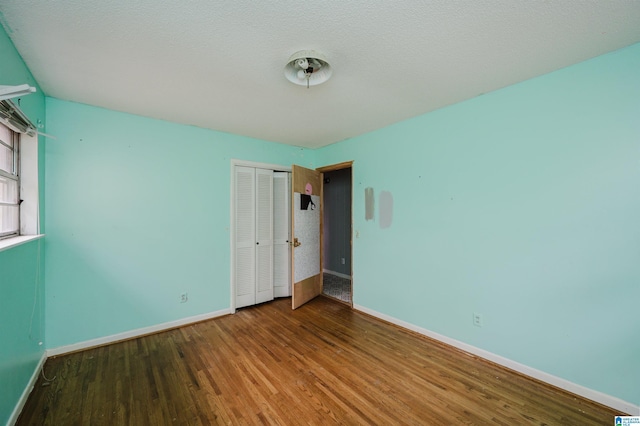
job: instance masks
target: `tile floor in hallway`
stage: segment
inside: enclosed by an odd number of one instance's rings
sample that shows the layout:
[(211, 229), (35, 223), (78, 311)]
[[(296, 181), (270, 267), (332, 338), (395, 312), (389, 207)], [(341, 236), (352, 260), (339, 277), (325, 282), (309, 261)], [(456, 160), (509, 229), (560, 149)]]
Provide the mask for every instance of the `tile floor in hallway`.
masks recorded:
[(329, 296), (347, 303), (351, 303), (351, 280), (346, 278), (341, 277), (327, 273), (323, 273), (323, 294)]

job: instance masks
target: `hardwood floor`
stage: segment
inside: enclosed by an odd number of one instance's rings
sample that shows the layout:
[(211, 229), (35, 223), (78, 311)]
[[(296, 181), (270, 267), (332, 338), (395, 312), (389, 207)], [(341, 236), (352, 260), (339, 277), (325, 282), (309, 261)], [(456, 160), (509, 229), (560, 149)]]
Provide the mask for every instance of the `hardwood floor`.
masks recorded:
[(455, 349), (356, 312), (343, 304), (324, 297), (319, 297), (294, 312), (289, 298), (239, 310), (236, 314), (137, 339), (49, 359), (45, 365), (45, 376), (56, 379), (48, 383), (41, 376), (18, 419), (18, 425), (97, 425), (318, 424), (413, 424), (417, 425), (490, 424), (609, 425), (617, 413), (611, 409), (540, 383)]

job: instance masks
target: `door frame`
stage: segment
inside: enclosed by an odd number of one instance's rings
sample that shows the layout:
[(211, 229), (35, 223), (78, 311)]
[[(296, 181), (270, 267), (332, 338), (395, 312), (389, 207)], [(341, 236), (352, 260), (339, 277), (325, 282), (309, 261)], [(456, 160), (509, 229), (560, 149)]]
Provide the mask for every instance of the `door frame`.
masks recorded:
[[(324, 173), (351, 168), (351, 218), (350, 218), (352, 226), (351, 227), (350, 246), (351, 268), (350, 274), (351, 278), (351, 299), (349, 305), (353, 310), (353, 295), (354, 289), (353, 264), (354, 262), (353, 255), (353, 181), (353, 160), (320, 167), (315, 169), (321, 173), (322, 193), (324, 198)], [(324, 277), (324, 211), (325, 205), (324, 200), (322, 200), (321, 207), (321, 218), (320, 222), (321, 226), (320, 234), (321, 266), (321, 276), (322, 282)]]
[(235, 217), (235, 166), (259, 168), (276, 171), (291, 172), (291, 165), (287, 166), (265, 163), (241, 160), (237, 159), (231, 159), (230, 164), (230, 173), (231, 177), (230, 182), (230, 220), (229, 225), (230, 253), (230, 311), (233, 315), (236, 311), (236, 304), (235, 295), (236, 291), (235, 280), (235, 232), (236, 228)]

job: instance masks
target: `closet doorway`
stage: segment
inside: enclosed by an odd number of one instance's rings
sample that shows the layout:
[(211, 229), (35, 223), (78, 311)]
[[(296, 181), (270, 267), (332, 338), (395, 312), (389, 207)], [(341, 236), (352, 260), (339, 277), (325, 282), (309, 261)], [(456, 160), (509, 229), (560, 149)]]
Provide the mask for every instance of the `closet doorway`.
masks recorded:
[(323, 295), (333, 298), (353, 306), (352, 253), (352, 162), (347, 162), (317, 169), (323, 173), (323, 210), (322, 214), (323, 230)]
[(266, 302), (278, 297), (291, 297), (290, 228), (290, 168), (277, 165), (231, 160), (231, 224), (230, 228), (231, 262), (231, 307), (233, 312), (238, 308)]

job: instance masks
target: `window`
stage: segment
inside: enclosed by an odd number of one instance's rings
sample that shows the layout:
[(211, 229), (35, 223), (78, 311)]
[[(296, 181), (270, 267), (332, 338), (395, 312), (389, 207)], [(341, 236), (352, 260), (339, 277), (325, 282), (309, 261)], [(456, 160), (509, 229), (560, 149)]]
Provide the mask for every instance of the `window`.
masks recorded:
[(39, 216), (38, 163), (39, 154), (37, 129), (30, 120), (11, 99), (0, 100), (0, 251), (36, 238), (41, 238)]
[(19, 134), (15, 132), (5, 125), (0, 123), (0, 239), (12, 236), (19, 235), (20, 229), (20, 201), (19, 190), (20, 186), (19, 175)]

